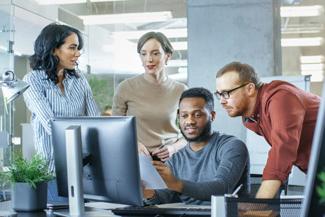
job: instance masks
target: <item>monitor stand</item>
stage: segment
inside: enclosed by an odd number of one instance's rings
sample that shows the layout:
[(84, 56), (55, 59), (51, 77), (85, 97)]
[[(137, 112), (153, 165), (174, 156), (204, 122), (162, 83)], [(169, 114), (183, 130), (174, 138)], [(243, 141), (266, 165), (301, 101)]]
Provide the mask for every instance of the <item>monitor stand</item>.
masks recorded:
[(82, 171), (82, 150), (81, 146), (82, 142), (81, 137), (81, 127), (77, 125), (78, 126), (70, 126), (65, 130), (66, 142), (66, 153), (68, 181), (69, 203), (69, 210), (63, 211), (63, 210), (53, 213), (58, 216), (77, 217), (91, 217), (114, 216), (111, 212), (107, 210), (89, 211), (85, 211), (84, 200), (83, 196)]

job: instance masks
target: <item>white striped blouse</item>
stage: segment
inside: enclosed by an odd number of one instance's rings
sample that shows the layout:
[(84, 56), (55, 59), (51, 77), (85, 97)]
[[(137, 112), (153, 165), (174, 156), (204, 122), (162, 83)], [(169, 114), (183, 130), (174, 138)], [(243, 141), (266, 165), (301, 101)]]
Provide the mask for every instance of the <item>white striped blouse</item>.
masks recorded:
[(65, 117), (88, 116), (95, 116), (99, 115), (99, 111), (93, 97), (91, 89), (84, 75), (80, 73), (78, 78), (74, 76), (66, 75), (63, 81), (64, 89), (64, 94), (56, 84), (50, 80), (47, 79), (47, 74), (43, 71), (32, 71), (24, 76), (23, 80), (31, 86), (24, 92), (24, 98), (26, 105), (31, 112), (31, 121), (34, 133), (34, 145), (37, 153), (44, 157), (49, 163), (49, 169), (54, 172), (54, 160), (52, 144), (51, 129), (50, 119), (56, 117)]

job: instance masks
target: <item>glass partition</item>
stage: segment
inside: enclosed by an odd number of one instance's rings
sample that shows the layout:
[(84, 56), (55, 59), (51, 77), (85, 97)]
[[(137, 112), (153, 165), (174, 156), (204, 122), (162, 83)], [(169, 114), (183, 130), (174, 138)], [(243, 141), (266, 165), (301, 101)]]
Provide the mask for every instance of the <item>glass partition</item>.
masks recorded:
[[(55, 21), (47, 17), (47, 14), (40, 14), (36, 11), (28, 10), (20, 6), (13, 4), (13, 8), (14, 12), (13, 17), (13, 22), (15, 27), (14, 44), (13, 51), (14, 49), (14, 70), (18, 78), (22, 79), (26, 73), (30, 71), (29, 62), (28, 58), (33, 54), (33, 48), (34, 42), (36, 38), (40, 32), (42, 28), (50, 23)], [(21, 96), (15, 100), (14, 105), (14, 116), (13, 114), (14, 122), (13, 135), (15, 139), (16, 144), (19, 145), (25, 142), (33, 146), (33, 141), (28, 142), (32, 138), (22, 138), (22, 123), (30, 123), (30, 114), (26, 107), (22, 96)]]
[(185, 83), (187, 82), (187, 30), (186, 7), (186, 1), (180, 0), (172, 0), (168, 2), (160, 1), (91, 1), (86, 4), (79, 3), (73, 4), (63, 4), (59, 6), (83, 19), (86, 33), (88, 37), (89, 54), (88, 65), (89, 63), (88, 77), (97, 103), (103, 113), (111, 108), (114, 91), (120, 82), (130, 77), (135, 76), (144, 72), (139, 56), (136, 49), (138, 39), (147, 32), (152, 31), (156, 31), (163, 32), (170, 40), (175, 50), (173, 55), (167, 66), (167, 73), (172, 78)]
[[(1, 1), (0, 6), (0, 59), (0, 74), (2, 78), (3, 73), (9, 70), (13, 70), (14, 64), (13, 44), (14, 28), (12, 21), (13, 8), (9, 1)], [(8, 165), (10, 156), (11, 143), (9, 138), (12, 134), (12, 104), (5, 104), (1, 90), (0, 105), (0, 131), (1, 135), (0, 144), (0, 167)]]
[[(0, 59), (0, 81), (3, 77), (3, 73), (9, 70), (13, 70), (14, 62), (13, 47), (13, 40), (14, 30), (12, 21), (12, 17), (13, 9), (10, 1), (4, 1), (6, 0), (0, 2)], [(4, 102), (2, 91), (0, 91), (0, 170), (2, 171), (4, 166), (8, 165), (10, 161), (11, 143), (10, 139), (12, 131), (12, 104), (6, 105)], [(0, 200), (5, 199), (6, 191), (5, 191), (8, 187), (6, 182), (2, 180), (2, 178), (0, 175), (0, 191), (2, 192), (0, 195)]]

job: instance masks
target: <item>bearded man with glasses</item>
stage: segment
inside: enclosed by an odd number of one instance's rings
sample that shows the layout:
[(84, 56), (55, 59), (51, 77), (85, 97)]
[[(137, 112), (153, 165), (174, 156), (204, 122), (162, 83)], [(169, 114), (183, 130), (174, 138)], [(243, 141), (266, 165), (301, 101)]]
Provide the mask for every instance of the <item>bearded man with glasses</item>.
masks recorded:
[(259, 79), (252, 66), (238, 62), (233, 62), (226, 65), (217, 72), (216, 77), (216, 96), (230, 117), (241, 116), (245, 127), (264, 137), (271, 147), (268, 156), (267, 162), (263, 172), (263, 180), (259, 189), (256, 195), (257, 198), (272, 198), (276, 196), (281, 186), (287, 179), (294, 164), (296, 166), (306, 174), (307, 171), (314, 131), (320, 102), (320, 98), (316, 95), (306, 92), (287, 82), (278, 80), (263, 84)]

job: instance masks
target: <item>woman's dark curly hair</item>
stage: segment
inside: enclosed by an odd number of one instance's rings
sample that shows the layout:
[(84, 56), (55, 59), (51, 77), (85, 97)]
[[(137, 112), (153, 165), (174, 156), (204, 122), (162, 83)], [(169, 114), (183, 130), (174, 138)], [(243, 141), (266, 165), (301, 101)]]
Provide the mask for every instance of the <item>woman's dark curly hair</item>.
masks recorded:
[[(40, 34), (37, 38), (34, 45), (34, 54), (29, 58), (30, 62), (30, 67), (34, 70), (44, 70), (48, 76), (47, 80), (48, 79), (56, 83), (58, 82), (58, 78), (56, 70), (59, 62), (59, 58), (53, 54), (55, 48), (58, 48), (65, 43), (65, 39), (73, 33), (77, 35), (79, 42), (78, 50), (81, 50), (83, 46), (83, 40), (80, 31), (76, 29), (66, 25), (62, 25), (54, 23), (48, 25), (42, 30)], [(63, 73), (67, 73), (73, 76), (79, 77), (75, 69), (65, 69)]]

